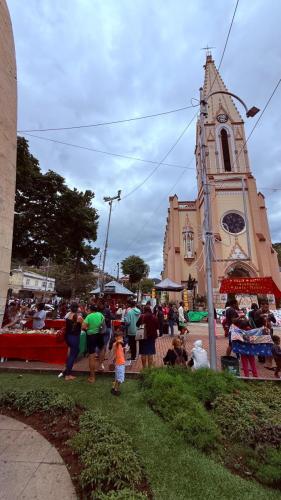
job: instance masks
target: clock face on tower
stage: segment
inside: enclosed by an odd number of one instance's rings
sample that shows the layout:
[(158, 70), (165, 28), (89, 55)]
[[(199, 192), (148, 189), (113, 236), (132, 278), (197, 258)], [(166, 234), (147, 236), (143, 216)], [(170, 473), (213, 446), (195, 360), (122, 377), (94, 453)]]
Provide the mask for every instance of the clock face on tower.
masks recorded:
[(228, 115), (224, 113), (220, 113), (222, 114), (218, 114), (217, 117), (217, 121), (220, 123), (226, 123), (228, 120)]
[(245, 227), (245, 222), (244, 217), (240, 214), (236, 212), (228, 212), (222, 217), (221, 224), (224, 230), (231, 234), (237, 235), (238, 234), (244, 231)]

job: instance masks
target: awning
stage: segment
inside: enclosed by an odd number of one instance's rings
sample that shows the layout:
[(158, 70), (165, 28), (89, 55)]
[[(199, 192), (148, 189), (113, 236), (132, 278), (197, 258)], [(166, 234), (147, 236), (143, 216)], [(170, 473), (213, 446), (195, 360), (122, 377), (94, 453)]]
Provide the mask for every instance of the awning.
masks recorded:
[(220, 288), (220, 293), (231, 293), (240, 294), (255, 295), (260, 294), (262, 295), (271, 294), (278, 298), (281, 298), (281, 292), (271, 277), (258, 277), (256, 278), (242, 277), (240, 278), (226, 278), (222, 280)]
[(185, 288), (182, 285), (174, 282), (168, 278), (166, 278), (155, 286), (155, 289), (159, 291), (181, 291)]

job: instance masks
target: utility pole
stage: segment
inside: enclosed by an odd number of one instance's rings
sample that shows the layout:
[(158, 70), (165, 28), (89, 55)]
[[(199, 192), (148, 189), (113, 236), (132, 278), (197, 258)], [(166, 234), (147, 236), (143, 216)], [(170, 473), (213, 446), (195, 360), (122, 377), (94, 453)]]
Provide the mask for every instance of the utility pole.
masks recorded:
[(216, 341), (214, 323), (214, 307), (213, 294), (212, 259), (211, 251), (212, 247), (212, 239), (213, 237), (212, 228), (210, 190), (207, 174), (206, 155), (205, 117), (207, 116), (207, 102), (203, 96), (203, 88), (200, 88), (200, 148), (201, 170), (202, 183), (204, 200), (204, 238), (205, 268), (207, 288), (208, 321), (210, 360), (210, 365), (213, 370), (217, 370), (216, 353)]
[[(207, 289), (208, 315), (209, 344), (210, 354), (210, 365), (212, 369), (216, 370), (217, 366), (216, 359), (216, 343), (214, 323), (214, 312), (213, 289), (212, 262), (212, 240), (213, 236), (212, 229), (211, 206), (210, 191), (210, 184), (208, 180), (206, 161), (206, 146), (205, 123), (205, 119), (208, 114), (207, 108), (208, 100), (210, 97), (216, 94), (225, 94), (235, 98), (244, 106), (247, 118), (253, 117), (259, 112), (258, 108), (254, 106), (249, 109), (240, 97), (230, 92), (221, 90), (212, 92), (204, 98), (203, 92), (203, 88), (200, 88), (200, 149), (201, 171), (202, 182), (204, 201), (204, 240), (205, 266)], [(242, 188), (244, 188), (244, 184), (242, 184)]]
[(119, 276), (120, 268), (120, 264), (121, 263), (117, 262), (117, 283), (119, 280)]
[(47, 262), (47, 272), (45, 284), (45, 289), (43, 297), (43, 301), (44, 303), (45, 299), (47, 292), (48, 281), (49, 277), (50, 263), (50, 257), (49, 255)]
[(108, 220), (106, 236), (104, 252), (103, 258), (102, 273), (101, 283), (100, 292), (102, 295), (104, 288), (104, 275), (106, 259), (107, 251), (108, 247), (109, 233), (111, 218), (112, 209), (113, 201), (117, 200), (118, 201), (122, 200), (121, 199), (121, 190), (119, 190), (117, 196), (113, 197), (104, 197), (104, 201), (108, 203), (109, 203), (109, 216)]

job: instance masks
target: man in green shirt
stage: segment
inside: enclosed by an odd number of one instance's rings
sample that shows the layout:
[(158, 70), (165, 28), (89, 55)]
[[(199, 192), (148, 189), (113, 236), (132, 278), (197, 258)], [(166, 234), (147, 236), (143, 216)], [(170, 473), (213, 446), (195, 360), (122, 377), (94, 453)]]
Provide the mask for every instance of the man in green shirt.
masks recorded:
[(86, 317), (83, 323), (82, 328), (86, 330), (89, 356), (89, 372), (88, 382), (93, 383), (95, 382), (96, 361), (95, 354), (98, 347), (99, 350), (99, 363), (102, 363), (103, 359), (104, 345), (105, 319), (102, 313), (98, 311), (98, 307), (94, 304), (90, 304), (90, 313)]

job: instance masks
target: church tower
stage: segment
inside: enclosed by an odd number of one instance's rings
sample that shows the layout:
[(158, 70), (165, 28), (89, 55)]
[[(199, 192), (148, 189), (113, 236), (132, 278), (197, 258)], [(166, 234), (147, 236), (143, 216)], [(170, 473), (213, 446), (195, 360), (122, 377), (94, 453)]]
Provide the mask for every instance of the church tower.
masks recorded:
[[(212, 229), (214, 234), (213, 247), (213, 256), (214, 294), (218, 292), (220, 280), (227, 276), (272, 276), (279, 288), (280, 286), (280, 275), (276, 252), (272, 247), (264, 196), (257, 192), (256, 182), (251, 170), (248, 154), (243, 120), (231, 96), (222, 93), (218, 93), (208, 98), (207, 111), (205, 122), (207, 177), (211, 194), (211, 211)], [(217, 69), (211, 55), (207, 55), (205, 69), (203, 92), (204, 97), (208, 97), (212, 92), (228, 91)], [(196, 164), (198, 187), (198, 208), (202, 225), (204, 203), (202, 187), (200, 148), (200, 131), (198, 122), (196, 137)], [(199, 283), (203, 286), (204, 276), (199, 276)]]
[[(256, 182), (249, 161), (243, 119), (231, 96), (220, 92), (229, 92), (216, 67), (211, 55), (207, 54), (203, 90), (203, 95), (206, 99), (212, 92), (218, 92), (207, 99), (207, 115), (204, 122), (206, 143), (206, 163), (207, 177), (211, 198), (211, 218), (213, 237), (212, 245), (213, 253), (213, 287), (214, 299), (217, 306), (224, 306), (225, 297), (219, 295), (220, 281), (226, 277), (272, 277), (279, 289), (281, 288), (280, 272), (276, 253), (272, 246), (264, 195), (257, 191)], [(200, 125), (199, 120), (197, 124), (195, 150), (198, 193), (196, 200), (190, 201), (179, 201), (176, 195), (170, 197), (163, 251), (164, 269), (162, 275), (188, 287), (189, 276), (197, 282), (195, 293), (203, 297), (206, 293), (203, 225), (204, 217), (204, 198), (201, 171), (200, 142)]]

